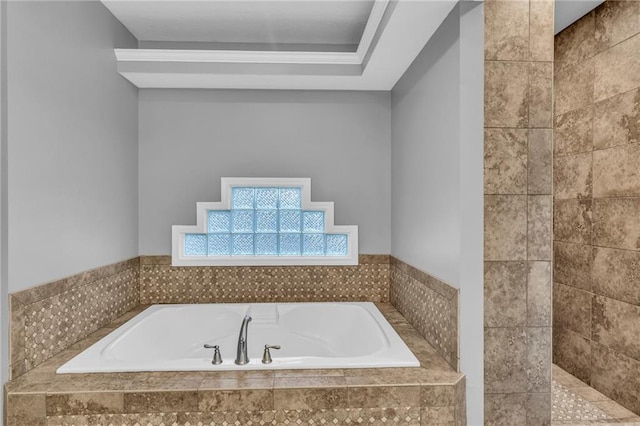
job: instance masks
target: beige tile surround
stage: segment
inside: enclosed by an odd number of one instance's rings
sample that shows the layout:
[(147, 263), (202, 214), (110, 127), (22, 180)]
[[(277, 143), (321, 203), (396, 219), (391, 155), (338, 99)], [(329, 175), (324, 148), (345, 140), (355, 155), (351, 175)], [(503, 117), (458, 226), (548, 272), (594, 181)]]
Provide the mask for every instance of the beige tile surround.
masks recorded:
[[(65, 378), (51, 378), (54, 367), (98, 339), (150, 303), (182, 303), (288, 301), (376, 301), (405, 339), (415, 340), (412, 348), (430, 372), (393, 370), (357, 374), (357, 370), (307, 373), (345, 376), (337, 382), (357, 387), (393, 384), (385, 398), (395, 397), (397, 401), (412, 401), (407, 385), (407, 375), (420, 382), (420, 386), (428, 382), (439, 386), (456, 372), (458, 364), (457, 290), (388, 255), (361, 255), (358, 266), (319, 267), (172, 267), (168, 256), (148, 256), (110, 265), (10, 295), (12, 311), (11, 334), (11, 358), (13, 378), (8, 387), (29, 395), (9, 395), (9, 414), (20, 409), (21, 401), (30, 406), (34, 392), (39, 391), (41, 382), (47, 382), (46, 394), (62, 392), (64, 396), (46, 397), (45, 413), (52, 414), (50, 404), (69, 404), (74, 407), (57, 416), (48, 416), (47, 424), (85, 424), (89, 422), (126, 422), (143, 414), (160, 423), (173, 419), (217, 424), (213, 410), (170, 410), (171, 403), (162, 399), (154, 409), (163, 412), (143, 413), (141, 407), (156, 404), (144, 398), (158, 397), (160, 390), (148, 376), (138, 376), (138, 383), (147, 383), (152, 394), (129, 400), (128, 412), (91, 413), (91, 419), (84, 417), (94, 407), (121, 405), (120, 397), (108, 391), (97, 405), (85, 392), (104, 391), (101, 386), (122, 379), (121, 375), (91, 375), (99, 383), (65, 382)], [(388, 424), (420, 424), (421, 419), (429, 424), (437, 420), (453, 424), (464, 424), (462, 402), (433, 403), (424, 410), (420, 405), (380, 401), (357, 404), (358, 399), (368, 401), (377, 393), (363, 390), (345, 406), (334, 407), (293, 405), (289, 408), (244, 410), (240, 412), (223, 411), (227, 418), (232, 415), (258, 419), (286, 417), (309, 421), (314, 418), (362, 421), (370, 419)], [(391, 287), (393, 298), (409, 317), (409, 323), (389, 303)], [(437, 389), (429, 398), (449, 401), (452, 396)], [(253, 389), (243, 393), (238, 402), (245, 404), (245, 398), (257, 398)], [(136, 306), (140, 306), (108, 326), (101, 327)], [(180, 383), (191, 380), (187, 374), (175, 379)], [(465, 382), (460, 382), (457, 392), (463, 392)], [(322, 400), (333, 400), (334, 396), (324, 395)], [(14, 421), (19, 423), (20, 415), (14, 414)], [(162, 380), (174, 380), (162, 374)], [(180, 401), (189, 396), (180, 394)], [(417, 294), (419, 298), (406, 303)], [(319, 381), (318, 387), (328, 385)], [(217, 385), (231, 385), (223, 381)]]
[(9, 295), (10, 313), (10, 377), (15, 378), (30, 370), (133, 308), (139, 304), (139, 258), (129, 260), (86, 271), (69, 277)]
[(454, 369), (459, 370), (458, 313), (459, 290), (392, 256), (391, 260), (390, 301), (398, 310), (420, 333)]
[(112, 424), (192, 425), (253, 424), (281, 425), (286, 424), (314, 425), (319, 424), (465, 425), (465, 386), (464, 375), (453, 370), (390, 303), (376, 303), (380, 310), (420, 360), (420, 368), (310, 370), (128, 373), (55, 375), (57, 367), (144, 309), (142, 305), (6, 385), (8, 426)]
[(549, 425), (551, 420), (551, 316), (552, 206), (553, 88), (553, 26), (554, 0), (485, 0), (484, 40), (485, 78), (484, 132), (484, 366), (485, 424), (510, 426), (529, 425)]
[(640, 376), (640, 345), (637, 339), (640, 329), (640, 215), (640, 1), (607, 1), (556, 36), (555, 50), (556, 56), (555, 166), (554, 187), (555, 206), (554, 215), (554, 323), (553, 350), (555, 363), (592, 387), (640, 415)]

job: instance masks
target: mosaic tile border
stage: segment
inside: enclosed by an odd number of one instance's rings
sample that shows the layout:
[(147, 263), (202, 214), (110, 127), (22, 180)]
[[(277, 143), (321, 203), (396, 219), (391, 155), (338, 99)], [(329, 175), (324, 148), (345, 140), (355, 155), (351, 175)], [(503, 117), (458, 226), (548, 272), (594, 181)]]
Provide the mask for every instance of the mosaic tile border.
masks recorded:
[(322, 301), (360, 301), (383, 302), (389, 301), (390, 255), (359, 255), (359, 265), (349, 266), (248, 266), (226, 267), (207, 266), (197, 267), (171, 267), (171, 256), (142, 256), (140, 260), (140, 304), (169, 303), (301, 302)]
[(303, 426), (326, 425), (348, 425), (352, 424), (367, 425), (412, 425), (419, 426), (421, 422), (420, 408), (414, 407), (391, 407), (387, 408), (362, 408), (340, 409), (302, 410), (235, 411), (217, 412), (187, 412), (132, 414), (112, 414), (65, 416), (47, 416), (47, 426), (83, 426), (89, 424), (97, 424), (105, 426), (121, 426), (125, 424), (136, 424), (156, 426), (229, 426), (244, 425), (248, 426), (257, 425), (299, 425)]
[(394, 257), (391, 257), (390, 296), (390, 301), (396, 308), (445, 359), (455, 369), (459, 372), (459, 357), (458, 300), (459, 290), (432, 276)]
[(12, 379), (25, 373), (133, 308), (139, 304), (139, 258), (133, 258), (128, 260), (97, 268), (9, 295), (10, 313), (10, 375)]

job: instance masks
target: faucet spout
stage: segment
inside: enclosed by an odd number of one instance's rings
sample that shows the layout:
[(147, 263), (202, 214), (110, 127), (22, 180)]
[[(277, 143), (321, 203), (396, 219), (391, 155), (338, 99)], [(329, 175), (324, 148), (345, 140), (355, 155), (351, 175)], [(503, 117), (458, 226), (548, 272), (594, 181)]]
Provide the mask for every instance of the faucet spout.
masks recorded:
[(237, 347), (237, 355), (235, 360), (235, 364), (239, 365), (243, 365), (248, 364), (249, 360), (247, 352), (247, 335), (249, 322), (253, 320), (250, 315), (246, 315), (243, 320), (240, 330), (239, 335)]

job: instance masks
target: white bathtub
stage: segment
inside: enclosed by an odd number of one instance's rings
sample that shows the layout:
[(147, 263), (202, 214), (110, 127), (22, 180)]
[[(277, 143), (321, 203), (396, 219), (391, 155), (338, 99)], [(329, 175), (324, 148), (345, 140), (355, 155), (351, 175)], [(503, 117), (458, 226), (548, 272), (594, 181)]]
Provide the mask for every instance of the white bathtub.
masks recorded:
[[(343, 302), (337, 303), (215, 304), (153, 305), (60, 367), (56, 373), (163, 371), (191, 371), (344, 368), (405, 367), (419, 366), (419, 362), (372, 302)], [(248, 365), (238, 365), (234, 363), (241, 323), (246, 313), (253, 318), (248, 327)], [(265, 344), (282, 346), (280, 350), (271, 350), (273, 361), (270, 365), (261, 363)], [(213, 349), (204, 349), (204, 344), (219, 345), (223, 362), (217, 365), (211, 364)]]

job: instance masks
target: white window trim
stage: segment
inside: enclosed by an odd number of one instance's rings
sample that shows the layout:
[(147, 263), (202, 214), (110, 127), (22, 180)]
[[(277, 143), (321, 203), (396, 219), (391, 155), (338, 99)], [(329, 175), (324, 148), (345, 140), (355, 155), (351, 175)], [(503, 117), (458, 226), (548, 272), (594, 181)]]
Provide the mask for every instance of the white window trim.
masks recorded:
[[(197, 213), (195, 226), (172, 225), (172, 266), (263, 266), (308, 265), (358, 265), (358, 225), (340, 226), (334, 224), (334, 202), (311, 202), (311, 178), (236, 178), (222, 177), (221, 182), (221, 202), (196, 202)], [(299, 187), (302, 191), (302, 210), (323, 211), (325, 215), (325, 234), (348, 234), (347, 256), (184, 256), (184, 249), (185, 234), (207, 234), (208, 210), (231, 210), (231, 195), (233, 187)]]

